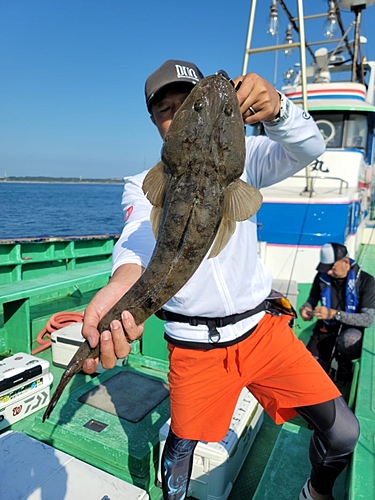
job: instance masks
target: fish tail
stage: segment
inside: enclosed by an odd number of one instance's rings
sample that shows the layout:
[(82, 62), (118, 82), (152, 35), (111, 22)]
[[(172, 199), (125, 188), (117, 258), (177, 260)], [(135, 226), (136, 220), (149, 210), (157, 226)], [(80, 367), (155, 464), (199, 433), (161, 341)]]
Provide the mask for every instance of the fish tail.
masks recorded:
[(62, 393), (65, 388), (74, 375), (82, 369), (85, 358), (82, 359), (80, 356), (77, 356), (78, 350), (76, 354), (72, 359), (66, 370), (63, 374), (57, 387), (52, 397), (42, 418), (42, 422), (48, 419), (61, 396)]
[(79, 372), (82, 368), (85, 360), (90, 357), (95, 357), (99, 356), (99, 344), (96, 348), (92, 348), (86, 339), (79, 348), (71, 360), (65, 371), (62, 376), (58, 385), (52, 397), (42, 418), (43, 423), (47, 419), (48, 419), (57, 403), (64, 389), (69, 382), (75, 374)]
[(75, 373), (73, 371), (69, 371), (67, 370), (63, 375), (52, 397), (42, 418), (42, 422), (49, 418), (53, 410), (61, 396), (62, 393), (64, 389)]

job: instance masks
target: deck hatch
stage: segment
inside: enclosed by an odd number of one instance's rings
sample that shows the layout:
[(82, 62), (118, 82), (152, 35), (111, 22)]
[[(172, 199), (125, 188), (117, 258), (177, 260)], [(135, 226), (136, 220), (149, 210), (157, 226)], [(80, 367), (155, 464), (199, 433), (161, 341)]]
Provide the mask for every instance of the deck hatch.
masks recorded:
[(149, 413), (170, 394), (165, 383), (135, 373), (123, 371), (113, 376), (79, 397), (79, 401), (126, 420), (135, 423), (139, 421)]
[(90, 419), (84, 426), (86, 428), (99, 433), (103, 431), (109, 425), (94, 419)]

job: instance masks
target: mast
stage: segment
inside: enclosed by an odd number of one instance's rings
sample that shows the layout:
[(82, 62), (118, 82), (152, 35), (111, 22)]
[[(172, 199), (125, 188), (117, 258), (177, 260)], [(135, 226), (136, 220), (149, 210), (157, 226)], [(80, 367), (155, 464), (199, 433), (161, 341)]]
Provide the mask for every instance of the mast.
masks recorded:
[(245, 75), (247, 71), (249, 57), (249, 53), (248, 49), (250, 49), (251, 45), (253, 31), (254, 25), (255, 14), (256, 10), (257, 0), (253, 0), (251, 4), (251, 7), (248, 27), (248, 31), (245, 50), (244, 57), (242, 72), (242, 75)]
[[(283, 0), (278, 0), (280, 4), (286, 13), (295, 30), (299, 36), (299, 40), (295, 42), (279, 44), (272, 46), (257, 48), (251, 48), (251, 44), (254, 27), (255, 16), (257, 4), (257, 0), (253, 0), (251, 5), (245, 51), (243, 63), (242, 74), (246, 74), (250, 55), (256, 53), (290, 49), (295, 48), (299, 48), (300, 53), (301, 69), (302, 103), (303, 109), (308, 111), (307, 96), (306, 55), (305, 23), (303, 1), (304, 0), (297, 0), (298, 16), (298, 27), (295, 23), (296, 19), (292, 17)], [(305, 167), (306, 177), (306, 187), (305, 192), (312, 194), (312, 185), (309, 166)], [(275, 0), (272, 5), (276, 4)], [(312, 54), (310, 47), (309, 49)]]
[(354, 11), (356, 19), (355, 22), (354, 52), (353, 58), (352, 71), (352, 77), (351, 81), (355, 83), (358, 79), (362, 83), (364, 83), (364, 74), (363, 70), (362, 57), (361, 57), (358, 63), (358, 57), (361, 56), (360, 52), (360, 28), (362, 11), (367, 6), (363, 5), (358, 5), (360, 6), (355, 6), (351, 9)]
[[(297, 34), (298, 40), (294, 41), (291, 36), (287, 43), (278, 43), (274, 45), (252, 48), (252, 42), (257, 8), (259, 5), (256, 0), (252, 0), (251, 4), (246, 42), (243, 61), (242, 74), (246, 74), (248, 70), (249, 59), (252, 54), (268, 53), (282, 50), (286, 51), (295, 48), (299, 48), (300, 70), (296, 80), (301, 89), (302, 97), (298, 103), (304, 110), (308, 112), (307, 72), (312, 79), (314, 83), (325, 77), (324, 73), (328, 74), (337, 69), (330, 63), (334, 55), (342, 53), (345, 47), (349, 57), (347, 70), (351, 72), (351, 81), (365, 84), (365, 72), (370, 64), (364, 63), (361, 52), (361, 38), (360, 34), (362, 10), (375, 3), (375, 0), (331, 0), (328, 2), (329, 10), (325, 12), (305, 16), (303, 0), (295, 0), (290, 3), (297, 7), (297, 16), (293, 16), (286, 4), (285, 0), (269, 0), (270, 6), (270, 24), (269, 33), (274, 37), (277, 33), (277, 29), (271, 29), (272, 22), (279, 22), (278, 6), (282, 8), (290, 24), (290, 28)], [(307, 42), (305, 34), (305, 24), (309, 19), (326, 18), (326, 24), (334, 26), (328, 30), (325, 26), (325, 40)], [(313, 45), (325, 46), (333, 42), (336, 46), (333, 51), (325, 53), (326, 61), (321, 53), (318, 61), (312, 50)], [(351, 10), (355, 16), (355, 20), (345, 32), (341, 16), (341, 8)], [(301, 194), (308, 195), (313, 195), (312, 184), (309, 165), (305, 168), (306, 180), (306, 186)], [(349, 43), (348, 34), (353, 25), (355, 25), (354, 41)], [(312, 58), (313, 64), (307, 68), (307, 50)], [(341, 33), (339, 38), (334, 37), (335, 27), (340, 27)], [(371, 85), (375, 79), (373, 68), (371, 68), (370, 75)], [(369, 101), (373, 101), (372, 95)]]

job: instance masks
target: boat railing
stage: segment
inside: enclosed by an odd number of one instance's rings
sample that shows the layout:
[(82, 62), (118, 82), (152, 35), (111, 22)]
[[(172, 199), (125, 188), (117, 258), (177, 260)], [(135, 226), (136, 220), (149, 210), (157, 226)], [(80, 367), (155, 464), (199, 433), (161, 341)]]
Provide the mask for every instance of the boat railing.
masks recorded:
[(111, 263), (114, 246), (120, 234), (106, 234), (104, 235), (93, 235), (61, 237), (57, 236), (49, 237), (0, 239), (0, 285), (17, 281), (41, 277), (50, 274), (63, 273), (77, 268), (90, 267), (105, 262)]
[[(340, 184), (339, 190), (339, 194), (343, 194), (343, 187), (344, 185), (346, 190), (349, 186), (349, 185), (348, 181), (339, 177), (330, 176), (322, 175), (313, 175), (315, 176), (311, 176), (312, 183), (311, 184), (311, 189), (307, 190), (307, 188), (306, 187), (306, 192), (313, 192), (313, 187), (314, 181), (319, 180), (327, 180), (338, 181)], [(305, 175), (298, 174), (293, 176), (293, 178), (301, 178), (306, 179)]]

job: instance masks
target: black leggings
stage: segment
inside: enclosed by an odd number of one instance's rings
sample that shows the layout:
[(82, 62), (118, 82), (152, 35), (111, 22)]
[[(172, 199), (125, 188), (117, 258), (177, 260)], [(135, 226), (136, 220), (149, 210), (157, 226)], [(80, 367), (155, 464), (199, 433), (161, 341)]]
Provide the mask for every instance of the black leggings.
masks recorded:
[[(310, 406), (296, 408), (296, 410), (314, 429), (310, 442), (309, 455), (312, 466), (311, 483), (314, 489), (321, 494), (331, 494), (335, 480), (348, 463), (359, 436), (359, 425), (357, 419), (347, 405), (342, 396), (341, 396), (327, 402)], [(179, 438), (170, 430), (163, 452), (161, 464), (163, 496), (164, 500), (183, 500), (186, 496), (193, 463), (193, 453), (198, 441)]]
[(357, 419), (346, 403), (343, 397), (341, 396), (327, 402), (305, 407), (296, 408), (297, 412), (311, 425), (314, 430), (310, 442), (309, 455), (312, 466), (311, 479), (311, 484), (316, 491), (321, 494), (330, 494), (336, 479), (348, 463), (359, 437), (359, 424)]

